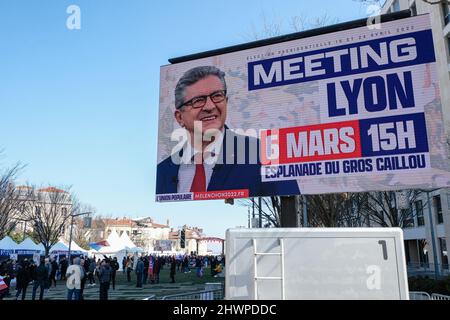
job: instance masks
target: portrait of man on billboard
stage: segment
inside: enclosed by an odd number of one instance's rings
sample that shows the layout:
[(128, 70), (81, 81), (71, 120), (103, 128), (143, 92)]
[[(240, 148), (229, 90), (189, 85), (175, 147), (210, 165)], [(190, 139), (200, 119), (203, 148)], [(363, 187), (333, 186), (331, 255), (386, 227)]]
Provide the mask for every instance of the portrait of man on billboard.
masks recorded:
[(261, 163), (259, 159), (260, 140), (256, 138), (235, 133), (226, 125), (227, 113), (233, 110), (228, 105), (227, 86), (224, 72), (214, 66), (199, 66), (186, 71), (178, 81), (175, 90), (175, 104), (174, 117), (184, 132), (186, 137), (181, 144), (179, 149), (158, 164), (156, 193), (161, 194), (234, 190), (248, 190), (248, 197), (276, 195), (286, 195), (299, 194), (299, 189), (296, 181), (263, 182), (261, 174)]

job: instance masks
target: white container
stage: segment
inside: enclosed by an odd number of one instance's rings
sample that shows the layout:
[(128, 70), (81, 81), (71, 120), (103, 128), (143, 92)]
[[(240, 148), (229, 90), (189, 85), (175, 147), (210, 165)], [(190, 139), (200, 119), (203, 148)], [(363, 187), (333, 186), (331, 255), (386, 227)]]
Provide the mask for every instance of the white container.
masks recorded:
[(401, 228), (293, 228), (247, 229), (227, 229), (226, 238), (226, 266), (225, 289), (226, 299), (248, 299), (252, 300), (271, 299), (374, 299), (405, 300), (409, 299), (403, 237)]

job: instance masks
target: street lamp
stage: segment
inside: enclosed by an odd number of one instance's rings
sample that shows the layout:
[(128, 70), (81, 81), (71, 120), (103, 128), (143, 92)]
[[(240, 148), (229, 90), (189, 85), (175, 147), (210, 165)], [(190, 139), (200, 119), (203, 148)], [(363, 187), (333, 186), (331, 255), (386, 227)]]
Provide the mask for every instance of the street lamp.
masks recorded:
[(73, 218), (79, 216), (93, 213), (91, 212), (86, 212), (82, 213), (76, 214), (71, 214), (71, 223), (70, 227), (69, 242), (69, 248), (68, 252), (69, 266), (71, 263), (71, 248), (72, 234), (73, 222)]

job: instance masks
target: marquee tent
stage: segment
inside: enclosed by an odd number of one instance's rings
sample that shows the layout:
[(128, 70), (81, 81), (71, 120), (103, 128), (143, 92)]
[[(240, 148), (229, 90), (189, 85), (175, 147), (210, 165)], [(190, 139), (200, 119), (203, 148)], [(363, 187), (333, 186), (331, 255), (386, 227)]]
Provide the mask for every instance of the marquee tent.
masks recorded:
[(16, 252), (19, 254), (27, 254), (42, 253), (46, 252), (43, 246), (44, 245), (40, 246), (33, 242), (30, 238), (27, 238), (24, 240), (19, 244), (17, 246)]
[(49, 252), (52, 254), (58, 253), (59, 254), (67, 253), (69, 248), (68, 247), (65, 243), (60, 240), (50, 248)]
[(72, 240), (71, 245), (71, 253), (72, 251), (77, 252), (82, 252), (83, 254), (87, 254), (88, 252), (88, 251), (79, 246), (76, 242)]
[(136, 246), (129, 237), (127, 233), (125, 231), (120, 237), (121, 242), (126, 246), (128, 247), (130, 252), (142, 252), (143, 250), (139, 247)]
[(15, 253), (15, 251), (18, 247), (18, 245), (13, 239), (8, 236), (6, 236), (1, 240), (0, 241), (0, 256), (8, 256), (13, 253)]
[(130, 253), (133, 253), (132, 249), (125, 245), (115, 230), (113, 230), (106, 240), (109, 246), (105, 246), (101, 248), (96, 252), (90, 251), (96, 258), (102, 258), (106, 256), (116, 257), (119, 264), (119, 270), (122, 270), (122, 265), (121, 260), (125, 257)]

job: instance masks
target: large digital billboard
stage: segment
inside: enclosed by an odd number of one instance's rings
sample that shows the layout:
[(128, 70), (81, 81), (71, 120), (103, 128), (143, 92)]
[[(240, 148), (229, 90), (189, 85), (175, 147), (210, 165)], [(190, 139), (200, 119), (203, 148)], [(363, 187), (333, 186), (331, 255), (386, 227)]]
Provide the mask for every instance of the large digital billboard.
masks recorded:
[(436, 61), (429, 15), (423, 15), (382, 23), (379, 29), (361, 27), (294, 40), (163, 66), (160, 71), (160, 89), (158, 155), (156, 201), (180, 201), (282, 195), (334, 193), (445, 187), (450, 185), (450, 162), (436, 69)]

